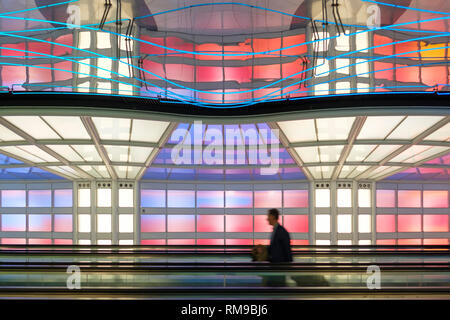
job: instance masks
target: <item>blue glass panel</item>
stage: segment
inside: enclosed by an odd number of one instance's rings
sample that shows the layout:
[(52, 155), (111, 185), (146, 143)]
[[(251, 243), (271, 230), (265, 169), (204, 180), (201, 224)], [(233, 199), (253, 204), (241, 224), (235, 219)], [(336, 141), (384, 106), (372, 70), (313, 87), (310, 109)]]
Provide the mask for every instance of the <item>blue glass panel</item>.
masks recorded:
[(26, 191), (24, 190), (2, 190), (1, 192), (1, 196), (2, 196), (1, 200), (2, 207), (25, 207), (26, 205)]
[(2, 231), (25, 231), (26, 227), (26, 218), (24, 214), (3, 214), (1, 218), (2, 224)]
[(187, 190), (168, 190), (168, 207), (173, 208), (194, 208), (195, 206), (195, 191)]
[(168, 177), (167, 176), (169, 169), (163, 168), (157, 168), (149, 167), (146, 171), (143, 177), (143, 179), (156, 180), (164, 180)]
[(164, 190), (147, 190), (143, 189), (142, 191), (141, 189), (141, 207), (160, 207), (158, 208), (166, 207), (166, 191)]
[(28, 206), (31, 207), (51, 207), (51, 190), (29, 190), (28, 194), (29, 200), (29, 202)]
[(205, 191), (201, 190), (203, 191), (197, 191), (197, 207), (200, 208), (223, 208), (224, 206), (224, 191)]
[(62, 189), (60, 190), (54, 190), (54, 206), (57, 207), (72, 207), (73, 203), (73, 199), (72, 190), (70, 189)]
[(193, 180), (196, 178), (194, 169), (182, 169), (174, 168), (170, 170), (170, 173), (169, 180)]

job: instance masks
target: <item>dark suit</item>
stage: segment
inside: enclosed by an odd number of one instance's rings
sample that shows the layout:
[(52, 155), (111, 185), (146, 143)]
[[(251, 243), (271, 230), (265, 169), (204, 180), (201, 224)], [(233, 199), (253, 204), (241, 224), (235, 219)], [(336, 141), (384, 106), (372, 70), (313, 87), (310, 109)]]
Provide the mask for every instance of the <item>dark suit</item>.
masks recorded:
[(289, 262), (293, 261), (290, 244), (290, 237), (288, 232), (283, 226), (278, 224), (275, 229), (268, 249), (269, 258), (270, 262), (276, 263)]

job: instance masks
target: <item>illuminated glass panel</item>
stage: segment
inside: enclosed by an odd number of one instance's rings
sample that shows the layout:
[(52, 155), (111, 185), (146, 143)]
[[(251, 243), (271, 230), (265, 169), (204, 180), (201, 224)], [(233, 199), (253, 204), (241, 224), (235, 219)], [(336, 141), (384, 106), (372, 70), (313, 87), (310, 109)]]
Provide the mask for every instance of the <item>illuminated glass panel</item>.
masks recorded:
[(133, 215), (131, 214), (120, 214), (119, 217), (119, 232), (130, 233), (132, 233), (134, 229), (134, 222)]
[(399, 190), (398, 193), (398, 207), (413, 208), (417, 208), (421, 207), (421, 191), (419, 190)]
[(371, 243), (371, 240), (359, 240), (358, 243), (358, 245), (371, 245), (372, 241)]
[(24, 214), (4, 214), (1, 216), (2, 222), (2, 231), (25, 231), (26, 229), (26, 218)]
[(25, 207), (26, 205), (26, 191), (24, 190), (3, 190), (1, 191), (2, 201), (2, 207)]
[(308, 190), (284, 190), (283, 195), (284, 193), (284, 199), (283, 207), (286, 208), (305, 208), (309, 207)]
[(448, 245), (449, 243), (449, 239), (423, 239), (423, 244), (426, 245)]
[(358, 216), (358, 232), (361, 233), (370, 233), (371, 231), (371, 215), (362, 214)]
[(358, 207), (363, 208), (367, 208), (371, 207), (371, 190), (369, 189), (358, 189)]
[(229, 232), (252, 232), (253, 230), (253, 217), (250, 215), (226, 215), (226, 231)]
[(168, 239), (167, 241), (168, 245), (195, 245), (195, 239)]
[(97, 240), (97, 244), (100, 245), (111, 245), (112, 243), (112, 241), (111, 240), (107, 240), (103, 239), (101, 240)]
[(111, 207), (111, 198), (112, 194), (111, 193), (111, 189), (107, 188), (103, 188), (101, 189), (97, 189), (97, 206), (100, 207)]
[(253, 239), (226, 239), (225, 241), (226, 245), (253, 245)]
[(338, 240), (337, 243), (339, 245), (352, 245), (352, 240)]
[(376, 218), (376, 231), (379, 232), (395, 232), (395, 215), (377, 215)]
[(79, 214), (78, 217), (78, 232), (90, 232), (91, 230), (91, 218), (90, 214)]
[(195, 206), (195, 191), (185, 190), (168, 190), (168, 207), (171, 208), (194, 208)]
[(197, 239), (197, 245), (224, 245), (224, 239)]
[(144, 239), (146, 240), (141, 240), (141, 245), (164, 245), (166, 244), (166, 240), (164, 239)]
[(22, 238), (3, 238), (2, 240), (1, 238), (1, 243), (4, 244), (26, 244), (26, 239)]
[(168, 215), (168, 232), (195, 232), (195, 216), (193, 215)]
[(377, 190), (376, 193), (376, 206), (379, 207), (385, 207), (394, 208), (395, 206), (395, 190)]
[(330, 226), (330, 215), (326, 214), (320, 214), (316, 215), (316, 233), (329, 233), (331, 229)]
[(197, 232), (223, 232), (224, 230), (224, 216), (222, 215), (197, 215)]
[(91, 244), (91, 240), (81, 239), (78, 241), (79, 246), (80, 245), (89, 245)]
[(309, 240), (291, 240), (291, 245), (309, 245)]
[(130, 239), (128, 240), (119, 240), (119, 245), (133, 245), (134, 243), (134, 241)]
[(397, 242), (398, 245), (421, 245), (422, 243), (422, 239), (398, 239)]
[(52, 240), (50, 239), (45, 239), (31, 238), (29, 239), (28, 240), (28, 244), (33, 245), (50, 245), (52, 244)]
[(154, 207), (161, 208), (166, 207), (166, 191), (164, 190), (147, 190), (143, 189), (145, 190), (141, 190), (141, 207)]
[(72, 207), (73, 204), (72, 189), (62, 189), (58, 190), (54, 190), (54, 207)]
[(112, 215), (110, 214), (98, 214), (97, 217), (97, 232), (102, 233), (107, 233), (111, 232)]
[(315, 206), (319, 208), (321, 207), (323, 208), (330, 207), (330, 189), (316, 189), (315, 192)]
[(31, 207), (51, 207), (51, 190), (29, 190), (28, 194), (29, 198), (29, 201), (28, 206)]
[(165, 232), (166, 230), (166, 226), (165, 215), (142, 215), (141, 218), (141, 232)]
[(72, 239), (54, 239), (54, 244), (57, 245), (72, 245), (73, 243)]
[(348, 214), (341, 214), (337, 216), (337, 221), (338, 233), (351, 233), (352, 231), (352, 215)]
[(271, 190), (273, 191), (256, 191), (254, 192), (255, 200), (255, 208), (277, 208), (281, 207), (282, 200), (282, 196), (281, 191)]
[(376, 242), (377, 245), (396, 245), (396, 240), (394, 239), (378, 239)]
[(289, 233), (290, 232), (303, 232), (305, 233), (309, 231), (309, 222), (308, 215), (284, 215), (283, 218), (283, 224)]
[(197, 207), (200, 208), (223, 208), (224, 206), (224, 191), (197, 191)]
[(226, 207), (229, 208), (252, 208), (253, 206), (253, 195), (252, 191), (227, 191), (225, 192), (226, 202)]
[(331, 243), (331, 241), (329, 240), (316, 240), (316, 245), (330, 245)]
[(448, 215), (435, 215), (427, 214), (423, 216), (423, 221), (424, 227), (423, 225), (424, 232), (448, 232), (449, 230), (449, 220)]
[(273, 231), (273, 227), (268, 223), (267, 219), (267, 215), (255, 215), (254, 218), (254, 232), (271, 232)]
[(447, 208), (448, 206), (448, 191), (444, 190), (427, 190), (423, 191), (423, 207), (426, 208)]
[(119, 189), (119, 207), (133, 207), (133, 203), (134, 191), (133, 189)]
[(31, 231), (50, 232), (51, 230), (51, 217), (50, 215), (38, 214), (30, 214), (28, 218), (29, 229), (27, 230)]
[(352, 190), (350, 189), (337, 189), (337, 206), (341, 208), (348, 208), (352, 207)]
[(72, 215), (68, 214), (56, 214), (54, 217), (54, 231), (57, 232), (72, 232)]
[(90, 189), (79, 189), (78, 192), (78, 206), (81, 207), (89, 207), (91, 206), (90, 201)]

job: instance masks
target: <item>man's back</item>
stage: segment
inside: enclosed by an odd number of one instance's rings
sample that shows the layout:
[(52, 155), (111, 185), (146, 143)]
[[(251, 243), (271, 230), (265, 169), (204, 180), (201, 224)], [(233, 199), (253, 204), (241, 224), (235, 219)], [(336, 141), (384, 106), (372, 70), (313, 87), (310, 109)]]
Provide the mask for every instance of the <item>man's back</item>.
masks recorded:
[(293, 262), (290, 244), (290, 238), (289, 234), (285, 228), (281, 225), (277, 225), (270, 243), (269, 249), (269, 253), (270, 261), (275, 263), (288, 262)]

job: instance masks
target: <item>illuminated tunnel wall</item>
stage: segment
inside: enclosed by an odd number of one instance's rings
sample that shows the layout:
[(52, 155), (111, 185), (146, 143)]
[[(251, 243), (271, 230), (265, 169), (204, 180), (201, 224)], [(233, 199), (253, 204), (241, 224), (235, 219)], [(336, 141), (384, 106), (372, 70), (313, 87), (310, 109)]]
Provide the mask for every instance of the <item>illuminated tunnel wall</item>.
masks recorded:
[(91, 184), (87, 183), (4, 183), (0, 185), (0, 234), (1, 244), (82, 244), (213, 245), (242, 245), (267, 244), (271, 230), (266, 220), (267, 208), (280, 208), (282, 223), (291, 234), (292, 244), (300, 245), (313, 244), (363, 245), (367, 244), (390, 245), (423, 245), (448, 244), (450, 237), (449, 210), (449, 186), (445, 184), (412, 184), (379, 182), (375, 186), (349, 183), (311, 184), (304, 182), (278, 184), (274, 183), (234, 183), (230, 184), (206, 183), (189, 184), (142, 181), (139, 185), (129, 182)]

